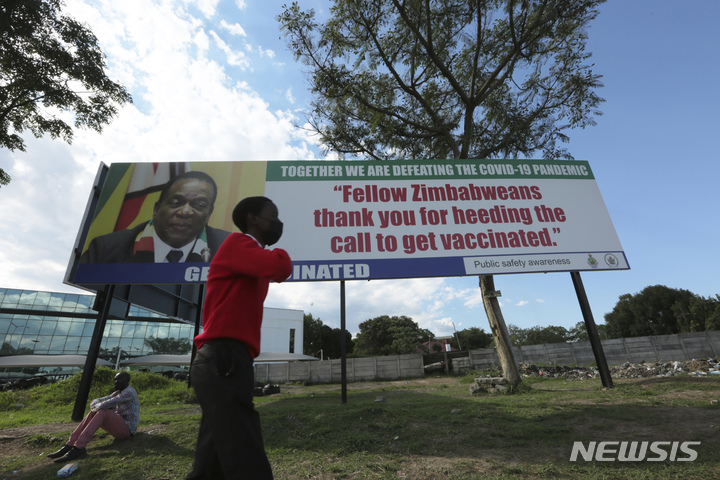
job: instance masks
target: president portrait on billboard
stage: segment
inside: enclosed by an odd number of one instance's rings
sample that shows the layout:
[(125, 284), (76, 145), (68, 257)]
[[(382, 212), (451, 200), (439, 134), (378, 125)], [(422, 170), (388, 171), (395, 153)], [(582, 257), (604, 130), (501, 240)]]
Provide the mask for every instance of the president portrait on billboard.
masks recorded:
[(213, 212), (217, 194), (217, 186), (211, 175), (198, 171), (188, 171), (175, 176), (163, 185), (158, 202), (154, 204), (152, 217), (132, 228), (118, 231), (94, 238), (80, 259), (81, 263), (145, 263), (210, 262), (214, 254), (230, 232), (210, 227), (208, 223)]
[(171, 163), (124, 163), (111, 165), (101, 191), (99, 204), (92, 217), (88, 235), (84, 242), (75, 279), (76, 283), (148, 283), (151, 277), (153, 283), (183, 283), (188, 281), (187, 266), (207, 267), (224, 240), (235, 228), (230, 217), (232, 209), (239, 200), (247, 196), (264, 194), (264, 162), (176, 162)]

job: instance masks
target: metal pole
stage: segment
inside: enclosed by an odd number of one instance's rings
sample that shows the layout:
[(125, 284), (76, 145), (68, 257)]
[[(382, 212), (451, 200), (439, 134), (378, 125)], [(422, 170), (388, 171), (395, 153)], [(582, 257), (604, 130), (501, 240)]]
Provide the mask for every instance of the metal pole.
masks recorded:
[(340, 327), (341, 333), (340, 345), (341, 353), (341, 390), (342, 404), (347, 404), (347, 379), (346, 356), (347, 351), (346, 332), (346, 314), (345, 291), (345, 281), (341, 280), (340, 285), (340, 289), (341, 329)]
[[(194, 328), (194, 332), (193, 336), (191, 340), (191, 359), (190, 364), (192, 364), (195, 358), (197, 352), (197, 348), (194, 339), (199, 335), (200, 331), (200, 326), (202, 321), (202, 317), (204, 300), (204, 292), (205, 284), (200, 284), (199, 286), (197, 302), (197, 311)], [(191, 383), (192, 379), (188, 371), (187, 383), (189, 388), (191, 388)]]
[(593, 352), (601, 378), (603, 386), (607, 388), (613, 388), (613, 383), (598, 333), (583, 284), (579, 272), (573, 271), (570, 272), (583, 316)]
[(202, 322), (203, 297), (205, 284), (200, 284), (199, 287), (197, 303), (197, 311), (194, 328), (193, 338), (191, 341), (192, 348), (191, 353), (191, 364), (194, 359), (196, 354), (197, 349), (195, 345), (194, 338), (199, 335), (200, 331), (200, 326)]
[(101, 300), (101, 307), (96, 321), (80, 383), (71, 419), (78, 422), (83, 419), (98, 355), (102, 341), (103, 332), (108, 318), (114, 292), (115, 285), (106, 285), (104, 290), (96, 295), (102, 295)]
[(453, 322), (452, 322), (455, 334), (458, 344), (458, 350), (461, 351), (462, 351), (462, 349), (458, 333), (455, 325), (453, 320)]
[(116, 358), (115, 369), (115, 370), (119, 370), (120, 361), (122, 350), (122, 349), (119, 345), (118, 347), (118, 353)]

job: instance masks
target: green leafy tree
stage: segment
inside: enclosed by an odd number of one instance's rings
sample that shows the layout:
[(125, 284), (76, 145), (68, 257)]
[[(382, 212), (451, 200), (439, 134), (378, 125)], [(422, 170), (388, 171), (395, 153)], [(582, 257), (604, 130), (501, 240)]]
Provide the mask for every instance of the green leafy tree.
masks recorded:
[[(74, 113), (74, 126), (91, 128), (99, 132), (117, 113), (117, 107), (133, 100), (123, 86), (110, 80), (105, 73), (105, 57), (94, 34), (84, 25), (61, 13), (63, 0), (3, 0), (0, 4), (0, 147), (15, 150), (25, 151), (25, 143), (20, 134), (27, 130), (37, 137), (47, 134), (71, 143), (74, 128), (59, 116), (60, 112), (69, 111)], [(7, 184), (11, 178), (0, 169), (0, 184)]]
[(318, 318), (316, 319), (309, 313), (303, 315), (303, 352), (305, 355), (316, 356), (323, 347), (323, 331), (326, 329), (331, 330), (329, 326), (324, 325), (322, 321)]
[(153, 354), (160, 354), (183, 355), (191, 353), (192, 346), (190, 340), (186, 339), (177, 339), (173, 337), (169, 338), (162, 338), (153, 337), (143, 340), (145, 344), (152, 349)]
[(528, 329), (523, 329), (511, 324), (508, 328), (514, 345), (535, 345), (553, 343), (562, 343), (570, 340), (570, 333), (566, 328), (559, 326), (549, 326), (545, 327), (535, 326)]
[[(603, 0), (489, 0), (485, 1), (449, 0), (433, 2), (426, 0), (333, 0), (329, 20), (318, 24), (313, 10), (303, 11), (297, 1), (286, 7), (278, 19), (292, 53), (307, 66), (310, 91), (314, 94), (307, 120), (325, 149), (347, 158), (374, 159), (406, 159), (529, 158), (538, 154), (550, 159), (573, 158), (561, 144), (568, 141), (567, 131), (593, 125), (602, 99), (595, 92), (601, 85), (600, 76), (593, 72), (586, 49), (587, 27)], [(521, 381), (517, 367), (512, 361), (506, 330), (497, 298), (486, 295), (495, 289), (492, 275), (479, 277), (487, 316), (498, 342), (498, 350), (506, 377), (514, 385)]]
[[(457, 334), (450, 341), (451, 346), (459, 351), (461, 346), (463, 350), (471, 350), (475, 349), (486, 348), (492, 344), (493, 340), (492, 334), (484, 332), (484, 329), (476, 327), (471, 327), (457, 332)], [(458, 345), (458, 336), (460, 340), (460, 345)]]
[[(568, 341), (589, 341), (589, 335), (584, 321), (582, 321), (577, 323), (574, 327), (569, 330), (569, 334)], [(600, 339), (605, 339), (609, 338), (606, 331), (607, 327), (605, 324), (596, 324), (598, 335)]]
[[(329, 334), (330, 335), (324, 335), (323, 340), (323, 344), (328, 346), (326, 350), (324, 347), (323, 352), (326, 358), (334, 358), (336, 359), (341, 357), (341, 340), (343, 332), (340, 328), (333, 328)], [(346, 354), (351, 356), (354, 352), (354, 341), (350, 332), (346, 331), (345, 330)]]
[(616, 338), (680, 333), (683, 329), (676, 312), (689, 312), (691, 304), (697, 296), (688, 290), (676, 289), (661, 285), (647, 287), (637, 294), (627, 294), (621, 295), (613, 310), (605, 315), (606, 331), (609, 338)]
[(420, 328), (418, 324), (408, 317), (404, 316), (391, 316), (386, 315), (367, 320), (359, 325), (360, 332), (355, 339), (355, 353), (359, 355), (376, 356), (415, 353), (423, 343), (433, 339), (434, 335), (428, 330)]
[(709, 297), (695, 296), (687, 302), (679, 302), (673, 305), (672, 309), (678, 321), (681, 332), (698, 332), (710, 330), (720, 330), (720, 295), (716, 295), (715, 298)]
[(389, 355), (391, 352), (391, 347), (393, 339), (390, 329), (392, 322), (390, 317), (386, 315), (367, 320), (359, 325), (360, 332), (355, 336), (355, 350), (358, 355)]
[[(341, 346), (342, 330), (338, 328), (332, 328), (324, 324), (319, 318), (315, 319), (311, 314), (304, 314), (304, 337), (303, 341), (304, 349), (304, 354), (312, 356), (318, 356), (322, 350), (323, 358), (341, 358)], [(345, 332), (346, 346), (346, 354), (351, 354), (354, 349), (354, 343), (352, 339), (352, 335), (347, 331)]]
[(525, 345), (528, 337), (528, 330), (519, 327), (511, 323), (508, 327), (508, 331), (513, 345)]

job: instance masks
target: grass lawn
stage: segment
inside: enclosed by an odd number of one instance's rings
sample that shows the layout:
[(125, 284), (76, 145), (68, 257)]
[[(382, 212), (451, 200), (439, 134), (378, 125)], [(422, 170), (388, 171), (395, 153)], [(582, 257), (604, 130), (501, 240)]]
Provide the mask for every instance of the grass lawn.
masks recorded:
[[(720, 479), (720, 379), (685, 376), (638, 379), (614, 379), (615, 389), (603, 390), (599, 380), (567, 380), (530, 377), (523, 382), (520, 394), (471, 396), (468, 392), (473, 376), (461, 377), (430, 377), (401, 381), (349, 384), (347, 405), (341, 403), (340, 385), (281, 385), (281, 394), (256, 398), (256, 406), (261, 415), (266, 446), (276, 479), (557, 479)], [(131, 382), (140, 392), (142, 410), (139, 434), (130, 440), (117, 441), (99, 431), (72, 479), (182, 479), (190, 470), (201, 411), (187, 385), (150, 374), (134, 374)], [(53, 479), (59, 467), (44, 456), (62, 446), (75, 425), (70, 419), (79, 376), (65, 382), (20, 392), (0, 392), (0, 479)], [(600, 442), (605, 441), (631, 441), (702, 442), (693, 446), (698, 458), (693, 461), (646, 461), (634, 462), (569, 460), (574, 442)], [(99, 397), (111, 389), (112, 371), (98, 368), (91, 398)], [(678, 452), (677, 459), (689, 456)]]

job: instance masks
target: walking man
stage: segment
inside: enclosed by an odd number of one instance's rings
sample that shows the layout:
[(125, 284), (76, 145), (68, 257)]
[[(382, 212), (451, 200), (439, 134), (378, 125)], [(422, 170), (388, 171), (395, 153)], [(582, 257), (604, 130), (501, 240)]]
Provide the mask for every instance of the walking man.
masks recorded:
[(221, 246), (210, 265), (203, 311), (203, 332), (195, 338), (198, 353), (191, 367), (190, 379), (202, 409), (202, 415), (193, 469), (186, 480), (272, 479), (273, 475), (264, 447), (259, 416), (253, 405), (254, 377), (253, 360), (260, 352), (260, 337), (264, 301), (271, 281), (282, 282), (291, 275), (292, 265), (289, 255), (282, 249), (265, 249), (280, 239), (283, 225), (278, 218), (278, 209), (270, 199), (261, 196), (244, 198), (233, 210), (233, 221), (242, 233), (232, 233)]

